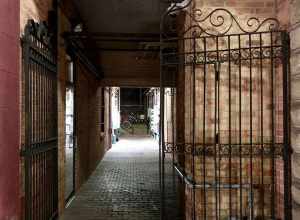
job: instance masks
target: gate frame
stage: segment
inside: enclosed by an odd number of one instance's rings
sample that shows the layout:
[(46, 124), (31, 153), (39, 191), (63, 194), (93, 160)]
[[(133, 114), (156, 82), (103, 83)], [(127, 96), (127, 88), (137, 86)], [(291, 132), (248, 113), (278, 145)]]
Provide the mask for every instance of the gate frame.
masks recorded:
[[(47, 70), (52, 72), (55, 76), (53, 80), (54, 84), (54, 104), (56, 105), (56, 109), (54, 117), (56, 120), (55, 124), (58, 125), (57, 92), (57, 78), (58, 68), (57, 63), (56, 44), (55, 33), (50, 33), (45, 22), (36, 23), (33, 19), (29, 19), (24, 30), (24, 34), (21, 38), (22, 52), (22, 74), (24, 85), (22, 91), (24, 91), (24, 107), (23, 111), (25, 116), (24, 125), (24, 143), (21, 148), (21, 156), (24, 160), (25, 182), (24, 181), (25, 205), (25, 219), (32, 219), (32, 215), (37, 213), (32, 213), (33, 205), (32, 192), (33, 194), (32, 185), (32, 156), (52, 150), (55, 156), (53, 161), (54, 169), (53, 167), (55, 179), (53, 181), (54, 186), (52, 194), (53, 198), (52, 204), (54, 212), (52, 213), (50, 219), (55, 219), (58, 215), (58, 132), (56, 128), (55, 133), (56, 137), (51, 137), (51, 140), (42, 140), (38, 143), (33, 143), (31, 139), (32, 137), (32, 104), (33, 101), (31, 92), (32, 88), (30, 76), (30, 65), (31, 59), (39, 65), (44, 67), (43, 71)], [(37, 55), (38, 53), (39, 58), (35, 58), (31, 51), (33, 49)], [(48, 215), (43, 210), (38, 211), (42, 213), (43, 217)], [(49, 51), (42, 50), (41, 47), (42, 47)], [(48, 168), (44, 164), (43, 168)], [(44, 195), (43, 199), (45, 199), (46, 195)], [(48, 56), (51, 52), (51, 57)], [(45, 162), (48, 159), (44, 158)], [(46, 97), (44, 101), (46, 102)], [(44, 175), (45, 179), (46, 175)]]
[[(267, 18), (261, 21), (257, 18), (250, 17), (247, 23), (247, 27), (251, 28), (253, 24), (250, 22), (256, 22), (255, 30), (249, 31), (243, 28), (238, 21), (230, 11), (224, 8), (216, 8), (203, 18), (198, 20), (196, 17), (198, 12), (202, 15), (200, 8), (195, 10), (195, 16), (189, 14), (188, 16), (198, 25), (193, 25), (186, 30), (185, 33), (193, 29), (197, 29), (206, 36), (230, 36), (226, 34), (230, 31), (233, 24), (237, 25), (237, 26), (241, 32), (236, 35), (246, 34), (263, 33), (259, 30), (266, 24), (269, 24), (269, 31), (270, 33), (275, 30), (281, 34), (281, 49), (282, 57), (280, 58), (282, 63), (282, 72), (283, 115), (283, 147), (282, 151), (284, 179), (284, 220), (292, 220), (292, 212), (291, 173), (291, 156), (292, 152), (290, 138), (291, 125), (290, 121), (290, 42), (289, 33), (285, 30), (280, 30), (279, 21), (274, 18)], [(165, 119), (164, 117), (165, 109), (164, 102), (166, 85), (164, 81), (165, 77), (163, 68), (164, 62), (164, 44), (168, 38), (168, 30), (165, 32), (166, 26), (170, 27), (170, 24), (166, 24), (167, 18), (189, 7), (194, 0), (189, 0), (183, 2), (186, 4), (178, 3), (174, 1), (169, 2), (172, 4), (162, 16), (160, 26), (160, 81), (160, 91), (161, 95), (160, 102), (160, 128), (159, 151), (159, 170), (160, 180), (161, 202), (161, 220), (165, 220), (165, 165), (165, 156), (168, 152), (173, 154), (177, 152), (178, 144), (174, 142), (171, 148), (165, 143), (164, 124)], [(201, 22), (209, 21), (210, 25), (216, 27), (224, 25), (224, 17), (220, 16), (217, 19), (219, 23), (215, 23), (211, 20), (214, 13), (218, 12), (223, 11), (230, 15), (231, 22), (228, 28), (223, 33), (213, 34), (207, 32), (205, 28), (201, 26)], [(184, 182), (192, 187), (194, 200), (193, 205), (193, 219), (196, 219), (195, 206), (195, 193), (196, 183), (187, 176), (184, 171), (179, 168), (176, 164), (173, 164), (173, 168)], [(193, 143), (187, 145), (192, 145), (190, 150), (194, 159), (195, 151), (195, 133), (193, 130)], [(195, 104), (195, 92), (193, 89), (193, 102)], [(191, 38), (195, 39), (198, 37), (194, 34)], [(184, 40), (185, 38), (177, 37), (178, 40)], [(195, 127), (195, 119), (193, 119), (193, 127)], [(195, 107), (193, 103), (193, 109), (195, 116)], [(273, 99), (277, 95), (272, 95)], [(186, 143), (184, 143), (184, 148), (186, 148)], [(177, 88), (177, 83), (174, 87)], [(172, 123), (174, 127), (174, 121)], [(273, 143), (273, 149), (275, 144)]]

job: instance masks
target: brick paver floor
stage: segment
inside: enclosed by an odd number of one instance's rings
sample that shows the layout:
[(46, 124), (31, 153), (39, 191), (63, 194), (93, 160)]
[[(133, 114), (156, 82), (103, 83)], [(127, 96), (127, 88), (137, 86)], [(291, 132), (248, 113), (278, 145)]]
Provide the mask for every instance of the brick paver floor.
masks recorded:
[[(158, 159), (158, 146), (156, 141), (148, 137), (127, 137), (119, 141), (107, 154), (88, 181), (80, 190), (77, 194), (75, 198), (65, 212), (61, 219), (64, 220), (142, 220), (160, 220), (160, 197), (159, 182)], [(174, 182), (169, 180), (166, 184), (167, 193), (166, 194), (168, 204), (177, 204), (172, 202), (175, 197), (173, 187), (168, 185)], [(167, 212), (173, 216), (165, 219), (174, 219), (177, 209), (170, 210), (170, 205)], [(169, 174), (169, 168), (166, 173)]]

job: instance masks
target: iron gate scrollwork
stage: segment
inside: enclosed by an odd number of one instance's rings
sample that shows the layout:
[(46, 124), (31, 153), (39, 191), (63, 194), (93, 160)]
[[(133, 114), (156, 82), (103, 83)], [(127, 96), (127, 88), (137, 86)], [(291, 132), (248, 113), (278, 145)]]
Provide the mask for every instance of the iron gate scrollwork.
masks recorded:
[(25, 219), (54, 219), (57, 214), (58, 206), (58, 192), (57, 139), (57, 62), (55, 47), (52, 45), (51, 38), (44, 23), (39, 23), (29, 20), (26, 26), (24, 35), (22, 39), (23, 84), (25, 127), (25, 132), (22, 150), (22, 155), (24, 159), (25, 167)]
[[(163, 16), (161, 27), (161, 45), (177, 45), (172, 48), (161, 47), (161, 95), (161, 118), (160, 159), (162, 202), (162, 219), (169, 219), (166, 186), (165, 170), (170, 161), (182, 182), (184, 189), (183, 197), (185, 201), (185, 219), (192, 219), (292, 219), (291, 210), (291, 164), (289, 93), (289, 36), (287, 32), (280, 29), (279, 22), (272, 18), (261, 20), (257, 18), (250, 18), (243, 24), (228, 9), (218, 8), (206, 13), (191, 7), (191, 0), (185, 3), (174, 3)], [(188, 21), (173, 33), (168, 22), (170, 16), (183, 10)], [(177, 83), (175, 88), (167, 88), (164, 79), (169, 69), (176, 67)], [(184, 117), (183, 122), (178, 122), (179, 117)], [(174, 104), (166, 104), (170, 100)], [(181, 105), (175, 104), (180, 101)]]

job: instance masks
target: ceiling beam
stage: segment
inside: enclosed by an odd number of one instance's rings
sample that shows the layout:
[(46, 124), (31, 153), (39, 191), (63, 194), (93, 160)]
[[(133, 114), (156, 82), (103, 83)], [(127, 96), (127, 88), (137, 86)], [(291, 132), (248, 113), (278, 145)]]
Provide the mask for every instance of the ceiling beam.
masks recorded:
[(89, 37), (93, 39), (94, 41), (115, 42), (159, 42), (160, 40), (160, 35), (158, 34), (152, 34), (132, 33), (93, 33), (89, 32), (88, 35), (83, 33), (69, 33), (70, 37), (75, 38), (79, 38), (81, 39)]

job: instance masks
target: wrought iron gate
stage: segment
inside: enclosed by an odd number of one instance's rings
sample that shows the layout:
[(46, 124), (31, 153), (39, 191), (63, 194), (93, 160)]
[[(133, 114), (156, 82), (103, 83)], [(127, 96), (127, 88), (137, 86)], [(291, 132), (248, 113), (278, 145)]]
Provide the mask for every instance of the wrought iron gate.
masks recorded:
[(28, 220), (39, 219), (54, 219), (57, 213), (58, 188), (57, 143), (57, 69), (55, 48), (52, 46), (49, 34), (46, 27), (43, 23), (38, 24), (30, 20), (25, 29), (25, 33), (22, 39), (23, 81), (25, 128), (24, 143), (22, 151), (22, 155), (24, 159), (25, 167), (25, 218)]
[[(161, 119), (160, 158), (162, 205), (162, 219), (169, 219), (166, 180), (166, 168), (171, 162), (179, 178), (177, 185), (184, 187), (182, 198), (186, 203), (182, 206), (185, 212), (186, 219), (252, 219), (292, 219), (291, 214), (290, 126), (289, 111), (289, 34), (279, 29), (279, 22), (272, 18), (261, 20), (252, 17), (243, 24), (226, 9), (217, 8), (208, 13), (189, 8), (192, 1), (188, 1), (186, 5), (173, 4), (164, 15), (161, 26), (161, 95)], [(169, 20), (182, 10), (190, 21), (176, 28), (176, 34), (171, 30)], [(177, 80), (175, 88), (167, 88), (165, 80), (169, 75), (175, 73)], [(167, 104), (169, 99), (173, 104)]]

